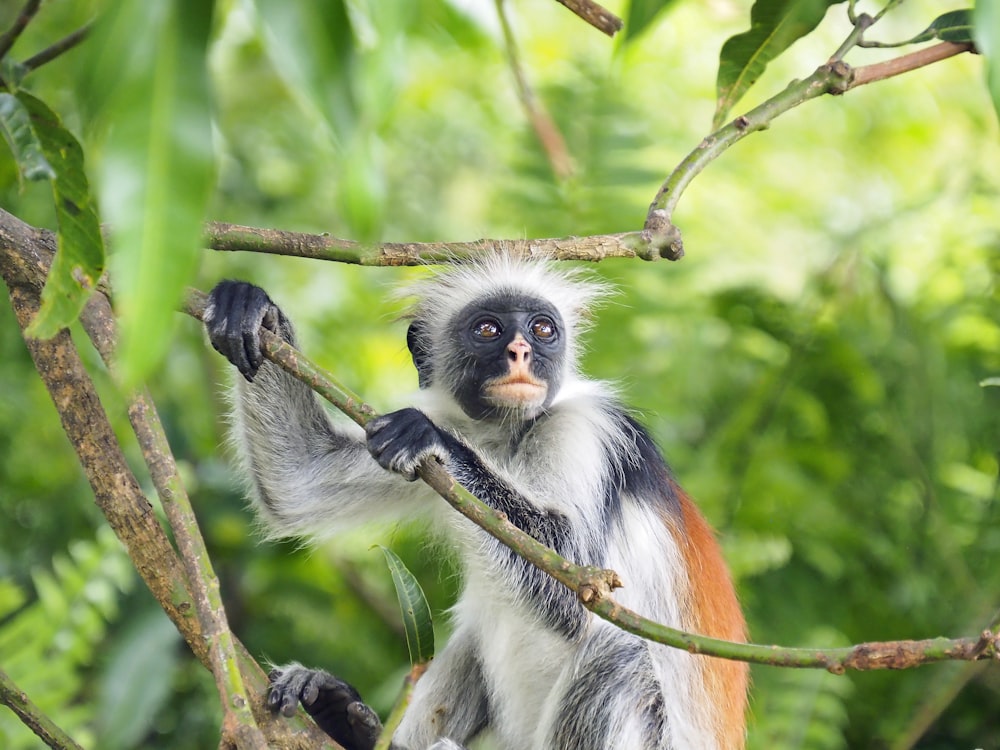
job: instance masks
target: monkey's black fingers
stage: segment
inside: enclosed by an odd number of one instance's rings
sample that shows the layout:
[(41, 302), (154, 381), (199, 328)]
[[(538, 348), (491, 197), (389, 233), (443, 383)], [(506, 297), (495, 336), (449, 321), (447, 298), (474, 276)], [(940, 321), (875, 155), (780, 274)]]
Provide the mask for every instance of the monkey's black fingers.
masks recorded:
[(370, 453), (383, 468), (400, 474), (409, 481), (415, 481), (420, 464), (430, 456), (443, 461), (449, 454), (438, 429), (419, 409), (407, 408), (372, 420), (366, 425), (367, 446)]
[(295, 663), (284, 667), (273, 670), (269, 676), (271, 683), (268, 699), (269, 708), (286, 716), (293, 715), (300, 701), (319, 727), (349, 750), (371, 750), (383, 728), (375, 712), (363, 703), (357, 691), (348, 683), (322, 670), (312, 670)]
[(246, 379), (252, 381), (264, 359), (260, 347), (260, 332), (262, 325), (276, 331), (283, 316), (263, 290), (251, 284), (235, 281), (222, 281), (211, 292), (205, 314), (205, 324), (212, 346), (229, 359)]

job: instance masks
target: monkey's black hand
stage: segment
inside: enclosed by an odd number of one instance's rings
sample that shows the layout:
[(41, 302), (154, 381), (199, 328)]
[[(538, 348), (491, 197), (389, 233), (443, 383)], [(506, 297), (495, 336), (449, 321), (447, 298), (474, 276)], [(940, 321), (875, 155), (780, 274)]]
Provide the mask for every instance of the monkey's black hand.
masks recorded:
[(412, 408), (406, 408), (380, 417), (368, 423), (366, 429), (368, 450), (383, 468), (399, 473), (410, 482), (417, 478), (417, 469), (424, 459), (433, 456), (444, 463), (449, 454), (441, 432), (422, 411)]
[(265, 328), (286, 338), (290, 337), (290, 326), (283, 314), (262, 289), (249, 283), (234, 281), (221, 281), (211, 292), (204, 316), (204, 322), (212, 346), (235, 365), (248, 382), (252, 382), (263, 360), (260, 344), (260, 330)]
[(322, 670), (312, 670), (297, 664), (274, 669), (269, 675), (270, 686), (267, 702), (270, 710), (288, 717), (293, 716), (300, 701), (319, 727), (347, 750), (372, 750), (382, 730), (382, 725), (373, 710), (362, 702), (359, 694), (351, 685)]

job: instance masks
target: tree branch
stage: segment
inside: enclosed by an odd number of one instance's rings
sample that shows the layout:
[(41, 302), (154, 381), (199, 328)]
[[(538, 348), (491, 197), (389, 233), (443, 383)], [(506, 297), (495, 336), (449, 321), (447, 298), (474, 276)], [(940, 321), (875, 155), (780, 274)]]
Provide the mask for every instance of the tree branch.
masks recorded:
[[(677, 630), (647, 619), (620, 605), (612, 598), (610, 591), (624, 585), (615, 571), (572, 563), (538, 542), (513, 524), (503, 515), (478, 500), (454, 480), (439, 462), (427, 461), (418, 470), (419, 477), (457, 510), (535, 566), (575, 592), (587, 609), (626, 630), (647, 639), (694, 653), (775, 666), (826, 669), (836, 674), (849, 670), (902, 669), (945, 660), (975, 660), (997, 657), (1000, 644), (996, 635), (988, 630), (974, 638), (913, 640), (860, 644), (852, 647), (831, 649), (791, 648), (731, 642)], [(310, 387), (361, 426), (377, 416), (374, 410), (327, 372), (277, 336), (265, 330), (261, 336), (262, 351), (267, 358)], [(185, 312), (201, 320), (207, 299), (201, 292), (190, 291)]]
[(22, 64), (25, 74), (34, 70), (57, 58), (78, 45), (87, 38), (92, 29), (92, 24), (87, 24), (33, 56), (26, 60)]
[(862, 14), (851, 34), (831, 60), (805, 79), (793, 82), (781, 92), (708, 136), (674, 169), (660, 188), (650, 206), (642, 235), (650, 249), (671, 260), (678, 260), (684, 253), (680, 232), (673, 223), (673, 214), (684, 190), (701, 171), (730, 147), (751, 133), (767, 129), (776, 117), (805, 102), (829, 94), (839, 95), (864, 84), (892, 77), (973, 49), (972, 45), (944, 43), (885, 62), (854, 69), (840, 59), (847, 50), (858, 43), (864, 30), (871, 25), (872, 19)]
[(323, 235), (251, 227), (212, 221), (205, 227), (205, 243), (212, 249), (222, 251), (247, 251), (334, 261), (369, 266), (412, 266), (461, 260), (480, 255), (491, 247), (503, 247), (513, 255), (521, 257), (544, 257), (559, 260), (578, 260), (596, 262), (610, 257), (656, 259), (657, 255), (640, 232), (544, 239), (516, 240), (500, 240), (484, 239), (468, 242), (442, 243), (366, 243)]
[[(223, 740), (234, 746), (264, 750), (266, 743), (256, 724), (249, 704), (235, 644), (221, 599), (220, 586), (202, 537), (185, 487), (179, 473), (160, 419), (150, 396), (144, 389), (129, 399), (128, 416), (156, 490), (173, 532), (188, 581), (204, 638), (208, 642), (207, 655), (223, 709)], [(88, 305), (81, 315), (81, 323), (109, 370), (115, 371), (114, 351), (117, 338), (114, 317), (107, 299), (97, 294), (93, 304)]]
[(0, 37), (0, 59), (2, 59), (10, 50), (23, 31), (31, 21), (39, 9), (42, 0), (28, 0), (14, 21), (13, 25), (5, 32)]
[(571, 176), (574, 170), (572, 160), (561, 132), (544, 107), (536, 97), (521, 63), (517, 43), (510, 25), (505, 6), (505, 0), (494, 0), (504, 39), (509, 65), (513, 74), (518, 95), (529, 121), (557, 179), (561, 181)]
[[(71, 441), (94, 492), (96, 502), (125, 547), (141, 577), (197, 657), (211, 671), (213, 667), (209, 645), (194, 609), (185, 571), (123, 455), (100, 400), (66, 329), (50, 340), (25, 339), (28, 349), (59, 413), (64, 430)], [(51, 232), (32, 228), (0, 208), (0, 269), (22, 331), (38, 310), (40, 293), (55, 251), (55, 238)], [(242, 676), (250, 690), (249, 696), (252, 713), (272, 746), (302, 750), (337, 746), (310, 721), (302, 717), (292, 722), (273, 716), (266, 706), (267, 677), (239, 641), (233, 641)], [(85, 307), (83, 321), (94, 321), (110, 314), (105, 297), (95, 293)], [(113, 331), (101, 330), (94, 335), (113, 337)]]
[(609, 36), (612, 37), (624, 26), (621, 19), (597, 3), (592, 0), (556, 0), (592, 26)]
[(29, 729), (33, 732), (47, 745), (55, 750), (84, 750), (79, 745), (36, 706), (24, 692), (20, 690), (10, 677), (0, 669), (0, 703), (9, 707)]
[(851, 90), (860, 86), (894, 77), (949, 58), (962, 53), (974, 51), (974, 46), (970, 43), (961, 43), (944, 42), (886, 61), (856, 68), (847, 90)]

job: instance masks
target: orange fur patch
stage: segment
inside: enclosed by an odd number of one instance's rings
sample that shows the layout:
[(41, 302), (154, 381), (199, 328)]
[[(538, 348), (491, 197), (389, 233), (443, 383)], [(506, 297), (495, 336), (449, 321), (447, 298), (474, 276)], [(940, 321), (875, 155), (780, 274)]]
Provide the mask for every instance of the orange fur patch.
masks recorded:
[[(678, 543), (686, 564), (690, 581), (690, 623), (685, 627), (696, 633), (730, 641), (745, 642), (747, 638), (746, 624), (727, 568), (713, 530), (694, 504), (679, 487), (675, 487), (680, 502), (681, 522), (669, 521), (668, 527)], [(746, 663), (710, 657), (702, 657), (706, 690), (719, 713), (717, 723), (719, 748), (738, 750), (745, 746), (747, 699), (749, 683), (749, 667)]]

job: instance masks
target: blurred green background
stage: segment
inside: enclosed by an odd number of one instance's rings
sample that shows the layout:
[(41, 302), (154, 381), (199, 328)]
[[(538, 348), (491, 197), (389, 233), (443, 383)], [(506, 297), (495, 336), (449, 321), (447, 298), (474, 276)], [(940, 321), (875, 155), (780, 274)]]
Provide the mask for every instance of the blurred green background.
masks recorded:
[[(656, 436), (682, 482), (718, 528), (757, 643), (837, 647), (861, 641), (978, 634), (1000, 607), (999, 390), (981, 382), (1000, 375), (1000, 138), (977, 56), (964, 55), (906, 76), (806, 104), (733, 148), (694, 181), (676, 215), (689, 255), (678, 264), (611, 260), (592, 269), (619, 287), (591, 332), (585, 370), (616, 382)], [(555, 3), (518, 1), (509, 8), (529, 75), (567, 142), (577, 171), (565, 182), (555, 180), (519, 105), (491, 1), (397, 0), (313, 3), (217, 2), (209, 51), (215, 181), (206, 218), (368, 240), (433, 241), (578, 235), (639, 229), (660, 181), (710, 130), (719, 47), (748, 24), (747, 0), (679, 3), (628, 46), (606, 39)], [(216, 747), (220, 714), (211, 677), (190, 657), (104, 523), (6, 304), (0, 326), (0, 666), (83, 745), (97, 749)], [(310, 550), (259, 541), (225, 448), (225, 390), (231, 374), (191, 320), (179, 318), (169, 354), (150, 382), (222, 580), (231, 625), (253, 654), (278, 662), (294, 659), (331, 670), (353, 682), (381, 711), (390, 706), (408, 661), (388, 572), (375, 543), (389, 544), (420, 578), (435, 609), (442, 638), (457, 576), (444, 551), (407, 526), (365, 530)], [(1000, 746), (1000, 672), (995, 665), (947, 664), (898, 673), (831, 674), (754, 667), (750, 748), (986, 748)], [(208, 251), (199, 256), (198, 287), (234, 276), (262, 283), (297, 323), (304, 349), (381, 410), (400, 405), (416, 383), (388, 289), (417, 272)], [(87, 43), (32, 75), (28, 87), (56, 109), (82, 142), (105, 218), (127, 197), (110, 155), (129, 151), (124, 126), (98, 99), (112, 95), (127, 57), (111, 38)], [(738, 109), (758, 103), (827, 59), (848, 30), (837, 6), (820, 29), (775, 63)], [(93, 18), (107, 3), (51, 0), (15, 46), (15, 57), (25, 58)], [(53, 227), (51, 190), (38, 182), (21, 185), (5, 150), (0, 157), (0, 205), (31, 224)], [(120, 397), (84, 340), (80, 343), (138, 475), (145, 479)], [(912, 1), (878, 26), (883, 38), (907, 38), (951, 6)], [(0, 748), (33, 748), (39, 744), (8, 710), (0, 710)], [(0, 28), (8, 28), (20, 3), (0, 3)], [(847, 58), (861, 65), (893, 54), (871, 50)]]

